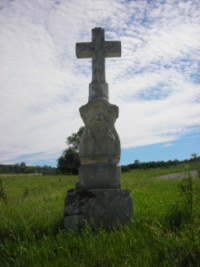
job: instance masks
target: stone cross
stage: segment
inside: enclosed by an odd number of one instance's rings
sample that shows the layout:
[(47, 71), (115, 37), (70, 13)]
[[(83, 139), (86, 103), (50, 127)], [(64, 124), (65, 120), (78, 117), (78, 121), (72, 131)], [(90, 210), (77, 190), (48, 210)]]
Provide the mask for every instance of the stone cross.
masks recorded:
[(104, 38), (104, 29), (102, 28), (95, 28), (93, 29), (92, 30), (92, 42), (78, 43), (76, 45), (76, 54), (77, 58), (92, 58), (92, 83), (96, 83), (98, 84), (105, 83), (105, 57), (120, 57), (121, 55), (121, 42), (119, 41), (105, 41)]
[(108, 102), (108, 85), (105, 80), (105, 57), (116, 57), (121, 56), (121, 43), (118, 41), (104, 41), (104, 29), (95, 27), (92, 31), (92, 42), (80, 43), (76, 43), (76, 54), (78, 58), (92, 58), (92, 80), (89, 86), (89, 100), (87, 104), (80, 107), (79, 111), (85, 125), (84, 130), (79, 143), (79, 153), (81, 165), (79, 169), (79, 180), (75, 189), (69, 190), (66, 197), (65, 204), (64, 227), (68, 229), (85, 227), (86, 223), (91, 223), (95, 228), (102, 227), (112, 229), (120, 224), (124, 225), (129, 224), (133, 216), (133, 203), (130, 195), (130, 191), (125, 189), (121, 189), (120, 177), (121, 175), (121, 169), (118, 164), (120, 159), (120, 140), (114, 125), (118, 116), (119, 110), (117, 106)]

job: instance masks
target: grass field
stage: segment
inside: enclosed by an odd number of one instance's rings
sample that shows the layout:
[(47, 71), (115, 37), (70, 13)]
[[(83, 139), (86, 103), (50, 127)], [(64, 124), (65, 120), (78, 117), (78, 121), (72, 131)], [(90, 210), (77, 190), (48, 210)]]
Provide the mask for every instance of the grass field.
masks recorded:
[(42, 176), (38, 175), (32, 176), (25, 175), (23, 176), (15, 175), (6, 176), (0, 175), (0, 267), (12, 266), (27, 267), (31, 266), (90, 267), (107, 267), (114, 266), (118, 267), (139, 266), (200, 266), (200, 178), (193, 178), (189, 176), (182, 180), (162, 180), (155, 177), (165, 174), (186, 170), (193, 167), (187, 166), (180, 166), (166, 169), (136, 170), (122, 175), (122, 188), (129, 188), (134, 201), (134, 219), (130, 225), (113, 230), (100, 229), (96, 232), (89, 226), (83, 230), (68, 231), (62, 229), (62, 224), (64, 208), (64, 200), (67, 190), (74, 188), (78, 178), (74, 176)]

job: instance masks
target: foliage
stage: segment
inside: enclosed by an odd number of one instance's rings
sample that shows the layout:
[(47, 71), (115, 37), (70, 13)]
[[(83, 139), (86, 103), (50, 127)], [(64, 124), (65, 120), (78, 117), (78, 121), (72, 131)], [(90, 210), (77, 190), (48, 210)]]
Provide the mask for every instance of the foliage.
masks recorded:
[(64, 150), (62, 155), (59, 157), (58, 162), (57, 169), (58, 169), (60, 173), (65, 174), (70, 174), (70, 173), (74, 174), (78, 174), (78, 170), (80, 165), (79, 152), (79, 142), (84, 129), (84, 127), (81, 127), (78, 131), (77, 133), (73, 133), (72, 135), (68, 137), (66, 142), (68, 146), (68, 148)]
[(194, 195), (193, 186), (193, 178), (191, 174), (189, 172), (188, 177), (187, 177), (181, 180), (178, 185), (179, 191), (179, 197), (176, 201), (172, 206), (167, 215), (167, 219), (169, 222), (170, 228), (172, 228), (176, 230), (181, 227), (181, 225), (188, 222), (192, 222), (193, 218), (193, 199)]
[[(62, 227), (64, 200), (68, 189), (74, 188), (77, 181), (77, 176), (22, 176), (2, 177), (7, 192), (8, 204), (0, 200), (0, 266), (18, 266), (23, 267), (42, 266), (98, 267), (109, 266), (113, 267), (146, 266), (200, 266), (200, 180), (196, 178), (188, 178), (181, 180), (163, 180), (155, 177), (181, 170), (176, 167), (143, 170), (133, 170), (122, 175), (122, 187), (130, 189), (134, 202), (134, 219), (130, 225), (110, 231), (102, 229), (95, 231), (89, 226), (81, 231), (65, 231)], [(192, 210), (192, 220), (183, 219), (178, 227), (171, 227), (169, 220), (169, 214), (177, 201), (181, 211)]]
[(72, 135), (68, 137), (67, 136), (67, 140), (66, 142), (70, 149), (71, 149), (78, 153), (79, 151), (79, 145), (80, 139), (84, 129), (84, 127), (80, 127), (78, 131), (76, 132), (78, 133), (72, 133)]
[(199, 169), (200, 167), (200, 157), (196, 156), (198, 155), (194, 153), (191, 156), (191, 158), (189, 160), (187, 159), (180, 161), (176, 159), (175, 160), (163, 161), (158, 161), (142, 162), (138, 161), (140, 160), (135, 160), (134, 163), (126, 165), (127, 166), (122, 166), (122, 171), (124, 171), (126, 172), (130, 170), (141, 169), (148, 169), (153, 168), (166, 167), (168, 168), (172, 166), (176, 166), (175, 167), (181, 164), (185, 165), (189, 163), (196, 163), (196, 165), (195, 169)]
[(1, 200), (6, 204), (8, 204), (8, 199), (7, 192), (5, 186), (5, 185), (2, 179), (0, 179), (0, 200)]
[(79, 156), (77, 152), (70, 148), (69, 148), (65, 150), (64, 151), (62, 155), (58, 160), (58, 164), (57, 167), (60, 172), (60, 173), (65, 174), (78, 174), (78, 169), (80, 165), (80, 163)]
[(193, 178), (191, 174), (189, 173), (187, 178), (185, 178), (181, 181), (179, 185), (180, 189), (180, 192), (183, 199), (185, 203), (185, 209), (187, 217), (187, 218), (192, 219), (193, 207)]
[(10, 165), (0, 164), (0, 174), (14, 174), (12, 173), (19, 174), (27, 174), (38, 173), (42, 173), (47, 174), (45, 173), (51, 174), (55, 174), (57, 169), (50, 166), (27, 166), (25, 163), (21, 162), (23, 163)]

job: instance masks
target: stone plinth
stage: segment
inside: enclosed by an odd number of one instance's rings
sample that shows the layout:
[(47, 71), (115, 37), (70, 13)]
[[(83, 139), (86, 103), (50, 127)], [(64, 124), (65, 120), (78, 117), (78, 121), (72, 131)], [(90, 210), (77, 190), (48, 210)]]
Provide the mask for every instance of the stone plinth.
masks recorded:
[(109, 228), (113, 228), (119, 225), (125, 225), (129, 224), (133, 216), (133, 203), (130, 194), (130, 190), (114, 189), (90, 189), (86, 190), (69, 190), (65, 202), (64, 228), (68, 229), (79, 228), (84, 227), (85, 223), (92, 223), (96, 229), (98, 227)]
[(89, 165), (84, 165), (80, 166), (79, 171), (79, 183), (77, 184), (77, 188), (82, 189), (119, 189), (120, 187), (120, 183), (121, 169), (120, 167), (115, 165), (101, 164), (87, 164)]

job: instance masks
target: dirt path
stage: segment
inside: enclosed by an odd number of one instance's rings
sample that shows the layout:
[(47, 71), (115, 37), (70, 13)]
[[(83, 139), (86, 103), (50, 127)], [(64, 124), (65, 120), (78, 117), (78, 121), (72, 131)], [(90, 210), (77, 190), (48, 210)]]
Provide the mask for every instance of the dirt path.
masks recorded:
[[(179, 172), (180, 173), (176, 173), (168, 174), (157, 177), (159, 179), (182, 179), (188, 176), (188, 172)], [(194, 170), (189, 172), (190, 173), (191, 173), (193, 177), (197, 177), (198, 175), (199, 170), (197, 171), (198, 170)]]

